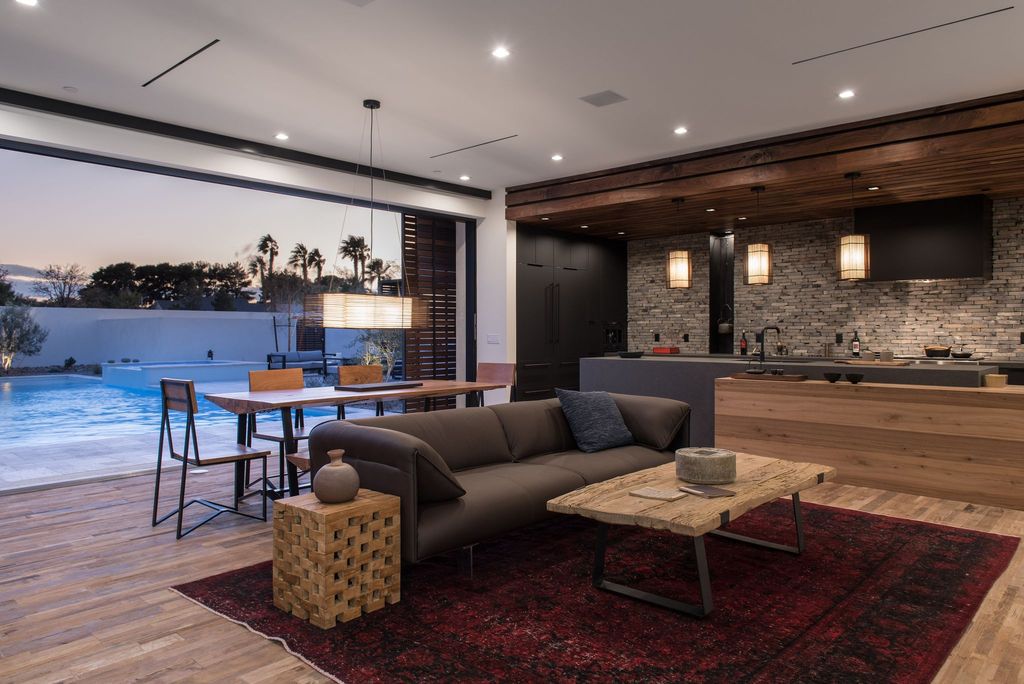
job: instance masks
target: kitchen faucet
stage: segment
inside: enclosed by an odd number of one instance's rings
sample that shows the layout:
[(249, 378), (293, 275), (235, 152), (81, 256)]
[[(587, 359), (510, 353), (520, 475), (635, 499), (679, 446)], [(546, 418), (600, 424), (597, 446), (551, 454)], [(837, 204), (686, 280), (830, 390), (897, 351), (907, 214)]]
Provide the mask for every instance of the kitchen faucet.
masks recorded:
[(781, 329), (777, 326), (767, 326), (762, 329), (760, 336), (761, 342), (759, 353), (759, 362), (763, 368), (765, 361), (765, 350), (767, 346), (765, 336), (767, 331), (774, 330), (779, 338), (780, 345), (781, 343)]

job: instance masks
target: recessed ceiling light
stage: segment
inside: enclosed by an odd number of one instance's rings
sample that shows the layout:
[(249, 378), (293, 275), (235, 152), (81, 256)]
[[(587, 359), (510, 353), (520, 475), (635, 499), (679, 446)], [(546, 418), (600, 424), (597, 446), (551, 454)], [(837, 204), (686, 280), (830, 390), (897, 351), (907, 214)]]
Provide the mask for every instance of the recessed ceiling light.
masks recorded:
[(618, 231), (617, 235), (625, 235), (625, 232), (621, 231)]
[(875, 191), (880, 190), (880, 186), (870, 186), (866, 188), (869, 191)]
[(17, 3), (27, 6), (34, 7), (38, 5), (38, 0), (16, 0)]
[(844, 89), (837, 94), (840, 99), (850, 99), (855, 96), (855, 92), (851, 89)]
[(550, 220), (549, 217), (542, 217), (541, 220), (544, 221), (548, 221)]
[(467, 181), (471, 180), (471, 176), (464, 174), (458, 178), (462, 181)]
[(747, 217), (745, 216), (741, 216), (737, 218), (739, 219), (737, 220), (743, 221), (747, 220)]
[(704, 211), (711, 213), (709, 212), (714, 212), (717, 210), (714, 208), (708, 208)]
[(491, 55), (499, 59), (505, 59), (510, 55), (510, 51), (504, 46), (499, 46), (492, 50)]
[(286, 141), (289, 139), (289, 135), (287, 133), (283, 132), (277, 132), (274, 137), (278, 140), (281, 141)]
[(581, 229), (585, 229), (589, 228), (589, 225), (581, 225), (580, 227)]
[(673, 132), (677, 135), (683, 135), (687, 133), (688, 129), (684, 126), (680, 126), (675, 128)]
[(557, 162), (562, 161), (564, 157), (560, 154), (555, 154), (551, 156), (551, 160)]

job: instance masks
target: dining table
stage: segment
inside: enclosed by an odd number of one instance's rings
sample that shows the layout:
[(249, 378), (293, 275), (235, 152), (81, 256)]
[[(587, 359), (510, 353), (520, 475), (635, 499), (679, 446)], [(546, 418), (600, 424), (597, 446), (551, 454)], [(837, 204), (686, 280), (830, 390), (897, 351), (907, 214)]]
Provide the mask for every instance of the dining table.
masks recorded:
[[(423, 379), (394, 384), (403, 386), (388, 390), (383, 382), (382, 388), (364, 391), (340, 390), (330, 386), (283, 390), (267, 390), (207, 393), (205, 399), (237, 416), (237, 443), (245, 445), (249, 440), (249, 417), (253, 414), (277, 410), (280, 415), (286, 455), (298, 452), (298, 442), (294, 438), (293, 411), (307, 407), (327, 407), (371, 401), (402, 401), (424, 399), (424, 411), (431, 411), (436, 399), (461, 395), (479, 396), (486, 391), (507, 388), (508, 384), (472, 381)], [(235, 463), (234, 490), (236, 501), (245, 495), (246, 481), (243, 462)], [(293, 495), (297, 493), (297, 470), (289, 460), (288, 465), (289, 492)], [(409, 387), (407, 382), (416, 382), (416, 386)]]

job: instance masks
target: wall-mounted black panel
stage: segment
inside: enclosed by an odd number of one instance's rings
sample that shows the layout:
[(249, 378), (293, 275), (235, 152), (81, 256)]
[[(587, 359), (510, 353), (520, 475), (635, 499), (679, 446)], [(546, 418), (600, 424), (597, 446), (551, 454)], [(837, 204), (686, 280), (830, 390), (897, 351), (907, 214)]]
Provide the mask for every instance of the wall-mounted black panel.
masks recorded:
[(856, 209), (855, 222), (858, 232), (870, 235), (871, 281), (880, 281), (991, 277), (992, 243), (991, 201), (982, 195)]

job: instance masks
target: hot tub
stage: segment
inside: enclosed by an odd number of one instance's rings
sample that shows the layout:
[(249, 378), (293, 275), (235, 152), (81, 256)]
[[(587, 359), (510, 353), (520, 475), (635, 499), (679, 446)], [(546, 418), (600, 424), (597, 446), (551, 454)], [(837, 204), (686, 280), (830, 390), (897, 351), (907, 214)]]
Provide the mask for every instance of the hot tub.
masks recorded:
[(123, 387), (144, 388), (158, 386), (161, 378), (191, 379), (197, 383), (231, 381), (247, 381), (249, 370), (266, 370), (266, 363), (226, 360), (198, 360), (194, 361), (181, 361), (102, 364), (102, 378), (106, 384)]

